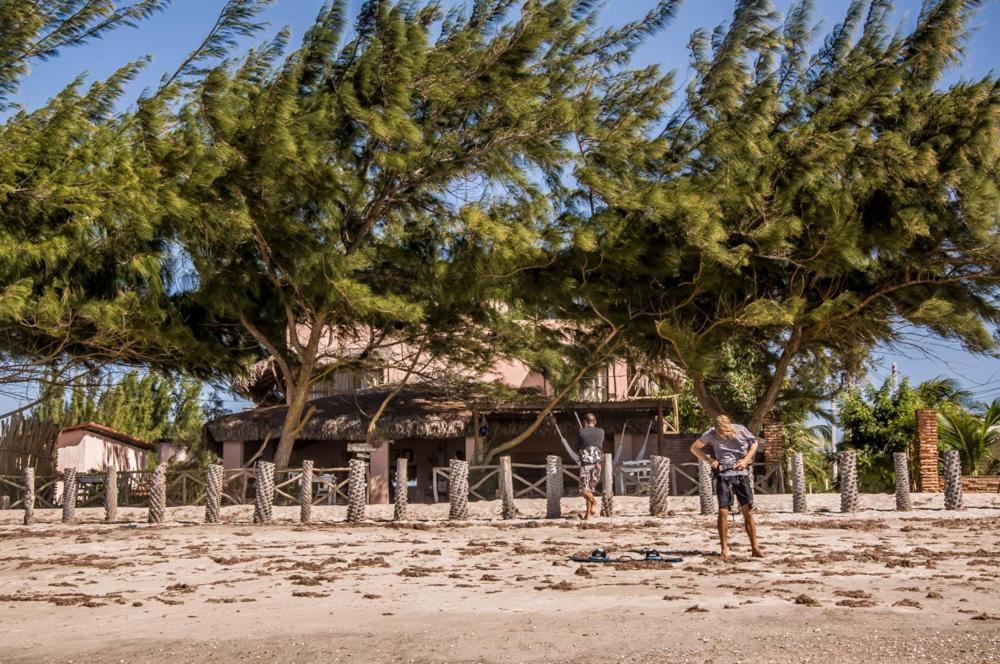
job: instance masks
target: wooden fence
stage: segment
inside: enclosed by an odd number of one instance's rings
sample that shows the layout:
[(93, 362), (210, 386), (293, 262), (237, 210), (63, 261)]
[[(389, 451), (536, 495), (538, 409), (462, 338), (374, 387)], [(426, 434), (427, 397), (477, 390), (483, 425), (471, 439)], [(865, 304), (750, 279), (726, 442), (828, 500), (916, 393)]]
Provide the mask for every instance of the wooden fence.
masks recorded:
[[(202, 470), (167, 470), (167, 506), (204, 505), (206, 485), (206, 472)], [(316, 468), (313, 472), (313, 504), (347, 504), (347, 468)], [(152, 476), (152, 471), (119, 471), (117, 475), (118, 493), (118, 505), (122, 507), (144, 507), (148, 505), (149, 488)], [(252, 504), (255, 498), (256, 473), (254, 468), (223, 471), (223, 505)], [(103, 506), (105, 493), (105, 477), (103, 473), (78, 473), (77, 507)], [(275, 472), (275, 505), (297, 505), (301, 475), (301, 469), (289, 469)], [(62, 502), (62, 476), (49, 475), (36, 477), (36, 499), (38, 508), (52, 508), (60, 506)], [(0, 496), (9, 496), (11, 509), (23, 506), (24, 494), (23, 475), (1, 475), (0, 480)]]
[[(511, 463), (515, 498), (546, 498), (546, 466), (542, 464), (525, 464)], [(650, 465), (648, 461), (625, 463), (615, 468), (615, 494), (620, 495), (648, 495)], [(469, 466), (469, 499), (494, 500), (498, 498), (497, 493), (499, 466)], [(694, 495), (698, 493), (698, 462), (676, 464), (672, 463), (670, 469), (670, 495)], [(754, 464), (754, 489), (759, 494), (785, 493), (788, 489), (785, 484), (784, 473), (781, 465), (769, 466), (763, 462)], [(447, 488), (450, 475), (449, 466), (433, 467), (432, 476), (432, 492), (434, 502), (439, 502), (447, 496)], [(565, 495), (576, 495), (575, 490), (579, 482), (579, 465), (563, 465)], [(678, 491), (680, 478), (688, 480), (691, 486), (682, 491)]]

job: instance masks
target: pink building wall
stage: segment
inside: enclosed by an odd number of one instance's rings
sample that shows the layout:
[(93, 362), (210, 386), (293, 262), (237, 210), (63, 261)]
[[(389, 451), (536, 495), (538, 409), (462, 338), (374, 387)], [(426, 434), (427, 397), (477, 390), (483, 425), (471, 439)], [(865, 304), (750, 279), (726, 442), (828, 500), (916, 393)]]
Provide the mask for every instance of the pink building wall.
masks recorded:
[(121, 471), (146, 469), (147, 460), (150, 452), (85, 430), (74, 430), (61, 433), (56, 444), (56, 469), (60, 472), (66, 468), (75, 468), (78, 472), (102, 471), (112, 463)]

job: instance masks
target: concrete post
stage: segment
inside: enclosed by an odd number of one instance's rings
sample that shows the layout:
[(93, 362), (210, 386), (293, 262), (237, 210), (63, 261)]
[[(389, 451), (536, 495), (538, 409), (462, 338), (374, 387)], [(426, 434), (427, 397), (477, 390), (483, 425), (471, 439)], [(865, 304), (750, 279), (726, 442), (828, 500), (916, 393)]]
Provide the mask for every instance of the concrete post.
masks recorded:
[(166, 464), (161, 463), (157, 465), (152, 474), (150, 483), (149, 494), (148, 523), (157, 524), (162, 523), (165, 517), (166, 501)]
[(118, 494), (117, 479), (117, 467), (113, 464), (106, 465), (105, 476), (105, 521), (109, 523), (114, 523), (117, 519)]
[(650, 458), (651, 469), (649, 490), (650, 506), (650, 515), (657, 517), (666, 516), (668, 509), (670, 458), (661, 456), (655, 455)]
[(602, 477), (601, 482), (602, 495), (601, 510), (600, 514), (604, 517), (609, 517), (613, 516), (614, 508), (614, 479), (613, 458), (612, 454), (605, 454), (601, 470)]
[(908, 460), (908, 455), (904, 452), (895, 452), (894, 456), (896, 505), (897, 511), (908, 511), (912, 510), (910, 498), (910, 486)]
[(348, 506), (347, 521), (353, 523), (362, 522), (365, 518), (366, 505), (368, 493), (366, 479), (367, 463), (362, 459), (351, 459), (349, 463), (348, 492)]
[(311, 460), (303, 460), (302, 462), (299, 486), (300, 523), (309, 523), (311, 519), (311, 511), (313, 499), (313, 476), (314, 462)]
[(700, 510), (700, 514), (705, 515), (715, 514), (717, 510), (712, 480), (712, 472), (711, 467), (708, 463), (699, 460), (698, 471)]
[(945, 454), (945, 510), (958, 510), (963, 508), (963, 495), (960, 454), (958, 450), (947, 450)]
[(205, 523), (218, 523), (221, 518), (221, 500), (223, 489), (223, 478), (224, 466), (219, 464), (212, 464), (207, 467), (206, 480), (206, 500)]
[(63, 505), (62, 520), (64, 523), (73, 521), (75, 514), (75, 510), (77, 495), (77, 485), (76, 474), (77, 472), (75, 468), (64, 468), (63, 491)]
[(554, 455), (548, 455), (546, 458), (546, 495), (547, 499), (546, 514), (546, 518), (553, 519), (561, 518), (561, 502), (564, 492), (564, 477), (561, 457)]
[(35, 505), (35, 468), (28, 466), (24, 468), (24, 483), (25, 487), (24, 500), (24, 525), (32, 525)]
[(499, 484), (501, 495), (501, 518), (507, 520), (515, 518), (516, 514), (516, 508), (514, 500), (514, 493), (512, 473), (512, 461), (510, 456), (500, 456)]
[(841, 505), (841, 512), (848, 513), (859, 511), (859, 499), (857, 483), (857, 460), (855, 451), (845, 451), (840, 453), (839, 458)]
[(795, 453), (792, 457), (792, 478), (793, 500), (793, 513), (802, 513), (807, 512), (806, 485), (805, 479), (804, 458), (802, 453)]
[(253, 523), (259, 523), (271, 522), (273, 514), (275, 464), (270, 462), (259, 460), (257, 464), (255, 496), (255, 507), (253, 515)]
[(448, 490), (450, 503), (449, 520), (463, 520), (468, 518), (469, 465), (467, 461), (453, 459), (450, 461)]

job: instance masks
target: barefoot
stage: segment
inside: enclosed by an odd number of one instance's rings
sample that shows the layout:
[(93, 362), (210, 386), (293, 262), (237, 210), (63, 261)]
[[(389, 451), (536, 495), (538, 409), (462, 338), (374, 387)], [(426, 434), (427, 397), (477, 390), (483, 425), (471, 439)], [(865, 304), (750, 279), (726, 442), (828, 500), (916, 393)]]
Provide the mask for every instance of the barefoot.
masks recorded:
[(721, 560), (725, 562), (729, 562), (730, 560), (730, 554), (728, 548), (724, 549), (722, 549), (721, 554)]
[(764, 558), (764, 554), (760, 548), (755, 548), (753, 549), (752, 550), (752, 556), (755, 558)]

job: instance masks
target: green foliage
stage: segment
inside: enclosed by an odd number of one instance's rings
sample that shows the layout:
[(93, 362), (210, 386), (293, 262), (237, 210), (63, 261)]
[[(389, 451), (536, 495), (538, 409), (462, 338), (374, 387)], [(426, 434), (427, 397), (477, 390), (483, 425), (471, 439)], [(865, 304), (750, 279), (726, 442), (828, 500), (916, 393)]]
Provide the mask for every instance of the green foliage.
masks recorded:
[(799, 421), (784, 426), (784, 441), (786, 453), (790, 454), (798, 452), (803, 454), (807, 486), (818, 492), (833, 490), (833, 464), (835, 457), (831, 426), (826, 424), (816, 425), (809, 427)]
[(759, 367), (765, 379), (748, 421), (753, 430), (803, 375), (856, 376), (874, 345), (899, 339), (908, 324), (920, 326), (980, 353), (996, 347), (990, 332), (1000, 323), (996, 292), (1000, 271), (999, 88), (993, 76), (942, 87), (943, 68), (958, 61), (970, 16), (981, 2), (930, 0), (911, 32), (891, 29), (887, 2), (857, 0), (818, 49), (812, 50), (812, 2), (795, 2), (783, 22), (766, 0), (737, 2), (732, 20), (711, 35), (701, 30), (690, 38), (694, 74), (680, 103), (672, 101), (673, 79), (653, 68), (605, 79), (593, 88), (589, 113), (578, 124), (579, 165), (571, 182), (556, 190), (563, 207), (556, 223), (563, 232), (588, 239), (562, 252), (559, 280), (570, 302), (590, 304), (592, 318), (624, 326), (627, 343), (678, 363), (690, 376), (700, 403), (710, 413), (723, 410), (726, 364), (724, 347), (751, 348), (763, 355)]
[(959, 450), (964, 474), (976, 476), (990, 473), (1000, 459), (996, 456), (1000, 445), (1000, 401), (995, 400), (983, 411), (982, 418), (959, 408), (948, 408), (938, 414), (939, 442), (945, 448)]
[(208, 414), (202, 403), (202, 383), (196, 380), (133, 370), (119, 377), (112, 374), (76, 377), (68, 387), (57, 391), (33, 411), (34, 416), (62, 425), (70, 425), (86, 422), (94, 422), (151, 442), (169, 441), (195, 450), (200, 447), (202, 438), (201, 430)]

